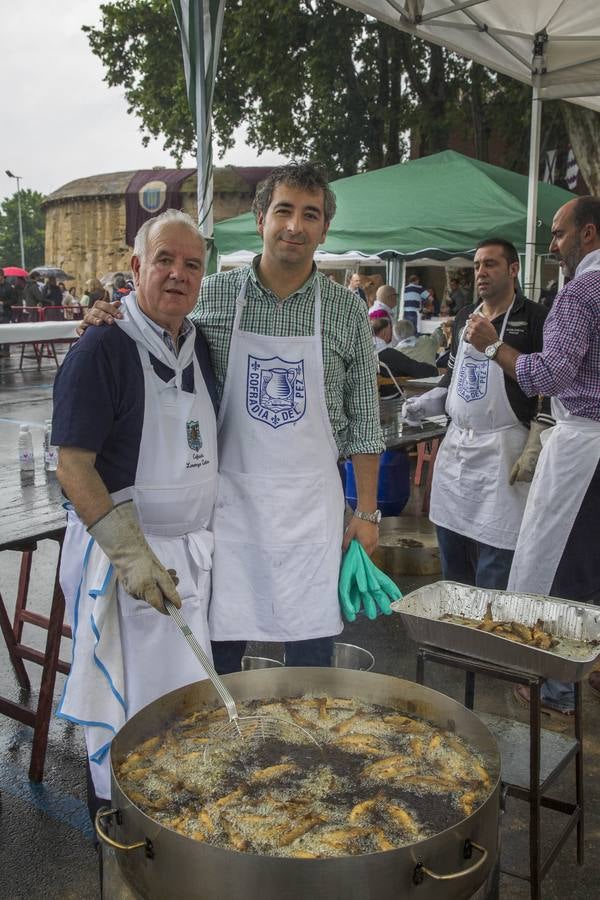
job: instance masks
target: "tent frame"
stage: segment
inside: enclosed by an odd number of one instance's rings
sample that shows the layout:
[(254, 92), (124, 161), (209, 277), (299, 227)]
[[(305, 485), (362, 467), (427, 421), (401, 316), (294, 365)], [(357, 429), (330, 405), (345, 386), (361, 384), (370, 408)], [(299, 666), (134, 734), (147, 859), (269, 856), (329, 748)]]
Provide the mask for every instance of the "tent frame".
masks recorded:
[[(576, 70), (583, 65), (600, 62), (600, 35), (589, 34), (565, 35), (549, 35), (545, 28), (532, 35), (521, 30), (495, 27), (486, 23), (473, 7), (482, 7), (492, 0), (450, 0), (451, 5), (443, 6), (423, 14), (424, 0), (384, 0), (390, 11), (390, 15), (380, 15), (365, 2), (345, 2), (338, 0), (341, 4), (355, 9), (430, 42), (436, 39), (429, 34), (423, 34), (418, 27), (424, 24), (465, 32), (478, 32), (487, 37), (528, 71), (530, 77), (518, 79), (532, 85), (528, 209), (526, 233), (525, 289), (529, 296), (533, 295), (535, 284), (535, 240), (537, 220), (537, 187), (539, 167), (542, 106), (544, 100), (562, 99), (577, 102), (584, 97), (599, 97), (600, 85), (597, 80), (559, 85), (544, 85), (544, 76), (547, 72), (547, 43), (573, 42), (598, 43), (598, 52), (563, 66), (552, 69), (552, 74)], [(484, 53), (474, 54), (441, 38), (437, 43), (446, 46), (457, 54), (475, 59), (483, 65), (514, 78), (519, 77), (503, 67), (486, 59)], [(506, 42), (507, 36), (531, 41), (531, 58), (527, 59)], [(468, 22), (453, 22), (443, 18), (461, 11)]]

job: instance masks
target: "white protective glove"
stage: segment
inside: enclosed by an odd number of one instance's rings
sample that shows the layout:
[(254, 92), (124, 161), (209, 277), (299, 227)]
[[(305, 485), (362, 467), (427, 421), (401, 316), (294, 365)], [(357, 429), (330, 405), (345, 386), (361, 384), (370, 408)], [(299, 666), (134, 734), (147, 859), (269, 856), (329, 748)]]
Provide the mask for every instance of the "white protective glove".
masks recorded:
[(163, 602), (164, 597), (168, 598), (176, 607), (181, 608), (181, 600), (175, 587), (176, 577), (174, 570), (168, 570), (162, 565), (149, 546), (139, 524), (133, 502), (129, 501), (118, 505), (88, 529), (89, 534), (93, 537), (114, 566), (118, 578), (126, 592), (132, 596), (145, 601), (163, 614), (168, 614)]
[(420, 396), (408, 399), (403, 405), (401, 415), (403, 420), (410, 426), (416, 426), (420, 425), (423, 419), (433, 416), (442, 415), (445, 411), (445, 406), (448, 389), (444, 387), (436, 387)]
[(542, 448), (541, 435), (550, 425), (532, 421), (530, 424), (530, 429), (528, 438), (521, 454), (513, 466), (509, 478), (509, 484), (512, 485), (515, 481), (524, 482), (531, 482), (533, 477), (538, 459)]

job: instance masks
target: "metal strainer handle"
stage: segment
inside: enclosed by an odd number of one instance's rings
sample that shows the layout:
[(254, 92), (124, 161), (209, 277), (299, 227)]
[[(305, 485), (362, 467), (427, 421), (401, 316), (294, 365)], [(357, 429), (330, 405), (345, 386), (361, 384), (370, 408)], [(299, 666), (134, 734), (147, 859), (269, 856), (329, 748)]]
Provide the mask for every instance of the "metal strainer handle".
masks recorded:
[(226, 707), (230, 722), (238, 719), (238, 712), (232, 696), (214, 668), (210, 659), (195, 637), (176, 606), (165, 597), (164, 604), (169, 614), (177, 624), (195, 655), (203, 667), (223, 702)]

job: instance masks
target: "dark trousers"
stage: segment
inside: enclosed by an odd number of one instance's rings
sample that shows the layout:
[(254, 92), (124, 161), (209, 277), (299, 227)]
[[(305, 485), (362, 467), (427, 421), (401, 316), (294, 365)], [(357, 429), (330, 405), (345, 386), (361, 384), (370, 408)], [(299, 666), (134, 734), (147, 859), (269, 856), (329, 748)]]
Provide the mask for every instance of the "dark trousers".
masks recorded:
[(436, 526), (440, 554), (443, 579), (484, 588), (506, 589), (514, 551), (494, 547), (474, 540), (442, 527)]
[[(330, 667), (334, 640), (333, 636), (307, 640), (288, 642), (284, 643), (285, 653), (285, 665), (289, 667)], [(246, 641), (212, 641), (211, 644), (215, 668), (219, 675), (223, 675), (236, 672), (241, 670), (241, 661), (246, 649)]]

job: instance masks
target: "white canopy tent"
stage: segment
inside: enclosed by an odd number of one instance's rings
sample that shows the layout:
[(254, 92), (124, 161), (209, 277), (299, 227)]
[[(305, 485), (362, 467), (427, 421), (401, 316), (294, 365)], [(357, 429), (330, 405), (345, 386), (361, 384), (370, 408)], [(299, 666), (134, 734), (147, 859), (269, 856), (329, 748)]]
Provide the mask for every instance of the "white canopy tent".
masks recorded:
[[(391, 264), (399, 262), (395, 260), (386, 260), (377, 255), (369, 255), (356, 251), (338, 254), (321, 251), (317, 251), (314, 258), (318, 268), (329, 269), (343, 269), (355, 271), (360, 267), (383, 267), (388, 269)], [(426, 257), (410, 260), (405, 263), (405, 267), (423, 267), (436, 266), (450, 268), (468, 268), (473, 266), (473, 259), (457, 256), (443, 260)], [(226, 254), (218, 254), (218, 271), (249, 265), (256, 254), (256, 251), (248, 250), (241, 250)]]
[(394, 27), (445, 47), (497, 71), (532, 86), (532, 111), (530, 145), (527, 247), (525, 271), (525, 291), (533, 291), (535, 268), (535, 237), (542, 101), (562, 99), (600, 111), (600, 19), (597, 0), (486, 0), (344, 0), (338, 0), (341, 4), (373, 17)]
[[(315, 260), (318, 268), (331, 269), (343, 269), (355, 272), (361, 266), (373, 267), (377, 266), (385, 268), (385, 260), (375, 255), (371, 256), (357, 251), (338, 254), (316, 251)], [(218, 254), (218, 271), (249, 265), (256, 255), (256, 251), (248, 250), (242, 250), (225, 254)]]

